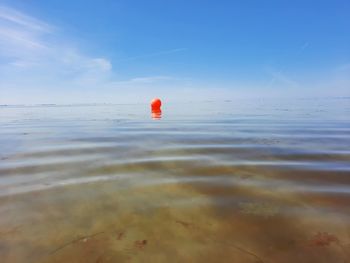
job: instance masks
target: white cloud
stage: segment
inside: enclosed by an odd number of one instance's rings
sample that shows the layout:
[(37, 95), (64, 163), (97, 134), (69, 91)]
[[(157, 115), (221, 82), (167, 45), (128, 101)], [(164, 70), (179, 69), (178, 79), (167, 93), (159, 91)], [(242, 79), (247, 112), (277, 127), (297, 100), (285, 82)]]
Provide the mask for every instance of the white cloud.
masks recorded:
[(24, 13), (18, 12), (19, 11), (4, 6), (0, 6), (0, 19), (5, 20), (24, 27), (28, 29), (28, 30), (45, 32), (49, 32), (52, 30), (52, 26), (49, 25), (41, 21), (29, 16), (22, 14)]
[(19, 71), (26, 69), (27, 78), (31, 70), (32, 75), (29, 80), (35, 82), (38, 78), (38, 72), (44, 76), (50, 76), (53, 82), (63, 78), (65, 82), (72, 81), (78, 83), (87, 79), (93, 79), (95, 83), (100, 80), (105, 80), (112, 69), (112, 63), (106, 58), (86, 56), (73, 47), (69, 40), (59, 38), (56, 34), (56, 28), (38, 19), (31, 17), (16, 10), (2, 6), (0, 9), (0, 70), (9, 74), (8, 79), (10, 85), (16, 82), (15, 74), (19, 74)]
[(38, 20), (25, 15), (15, 10), (6, 7), (0, 6), (0, 59), (6, 59), (10, 65), (17, 65), (11, 62), (18, 61), (24, 61), (32, 63), (35, 57), (48, 51), (48, 48), (42, 39), (45, 34), (50, 34), (53, 29), (48, 25)]
[[(134, 98), (136, 93), (141, 100), (152, 94), (165, 94), (166, 89), (173, 89), (180, 85), (177, 79), (167, 76), (152, 76), (136, 77), (125, 80), (119, 80), (113, 70), (111, 61), (106, 58), (87, 55), (77, 49), (67, 36), (62, 37), (58, 28), (38, 19), (8, 7), (0, 6), (0, 103), (48, 103), (97, 102), (111, 102), (120, 101), (124, 98)], [(127, 58), (123, 60), (132, 60), (170, 54), (187, 50), (183, 48), (178, 48)]]
[[(198, 100), (227, 99), (241, 97), (270, 97), (271, 95), (286, 96), (293, 95), (316, 94), (322, 89), (326, 95), (331, 94), (349, 94), (350, 76), (350, 63), (329, 71), (329, 76), (325, 76), (307, 83), (296, 77), (291, 77), (289, 73), (271, 67), (263, 69), (270, 79), (269, 84), (246, 79), (246, 82), (236, 83), (232, 80), (209, 82), (207, 78), (196, 80), (154, 74), (150, 76), (134, 77), (124, 80), (116, 74), (111, 62), (108, 58), (86, 54), (76, 47), (69, 37), (60, 35), (60, 29), (43, 21), (8, 7), (0, 6), (0, 104), (13, 103), (63, 103), (86, 102), (121, 102), (136, 99), (140, 101), (147, 101), (154, 96), (166, 97), (170, 100)], [(123, 61), (132, 61), (183, 52), (187, 48), (176, 48), (137, 56), (133, 56), (117, 61), (120, 67)], [(308, 42), (301, 47), (302, 50), (308, 48)]]
[(172, 78), (168, 76), (153, 76), (149, 77), (140, 77), (131, 79), (127, 82), (134, 83), (152, 83), (167, 80), (171, 80)]

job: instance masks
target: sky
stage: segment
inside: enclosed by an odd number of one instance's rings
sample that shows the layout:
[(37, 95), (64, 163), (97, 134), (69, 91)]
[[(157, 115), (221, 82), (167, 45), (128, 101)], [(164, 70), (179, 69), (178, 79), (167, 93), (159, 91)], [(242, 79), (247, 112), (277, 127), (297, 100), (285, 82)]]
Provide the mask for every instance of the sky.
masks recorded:
[(103, 0), (99, 1), (77, 0), (0, 0), (0, 104), (75, 103), (144, 103), (156, 96), (166, 101), (194, 101), (223, 100), (241, 98), (309, 98), (350, 96), (350, 1), (314, 1), (308, 0), (280, 1), (180, 0), (173, 1), (155, 0)]

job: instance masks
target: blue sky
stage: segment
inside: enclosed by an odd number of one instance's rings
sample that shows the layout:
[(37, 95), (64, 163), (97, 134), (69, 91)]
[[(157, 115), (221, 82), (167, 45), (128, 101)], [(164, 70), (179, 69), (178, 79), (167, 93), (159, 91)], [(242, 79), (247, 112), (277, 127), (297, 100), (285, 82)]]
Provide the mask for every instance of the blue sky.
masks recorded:
[(120, 1), (40, 0), (0, 1), (0, 104), (21, 103), (37, 103), (146, 102), (156, 95), (168, 101), (189, 100), (206, 100), (244, 98), (350, 96), (350, 1), (344, 1), (184, 1), (164, 1), (158, 0), (138, 1), (126, 0)]

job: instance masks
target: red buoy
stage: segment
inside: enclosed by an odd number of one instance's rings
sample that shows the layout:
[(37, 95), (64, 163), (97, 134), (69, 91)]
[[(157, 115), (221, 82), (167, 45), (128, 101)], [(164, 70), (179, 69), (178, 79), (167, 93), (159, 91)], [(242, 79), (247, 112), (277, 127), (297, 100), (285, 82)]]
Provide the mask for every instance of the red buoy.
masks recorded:
[(154, 98), (151, 102), (151, 106), (152, 110), (160, 110), (161, 107), (161, 103), (162, 104), (160, 99), (158, 98)]

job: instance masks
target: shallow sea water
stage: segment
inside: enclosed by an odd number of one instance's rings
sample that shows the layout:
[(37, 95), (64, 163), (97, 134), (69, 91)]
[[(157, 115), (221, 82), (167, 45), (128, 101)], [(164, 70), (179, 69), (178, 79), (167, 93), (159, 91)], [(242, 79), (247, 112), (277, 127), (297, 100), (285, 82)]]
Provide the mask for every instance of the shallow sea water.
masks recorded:
[(161, 113), (151, 114), (148, 105), (82, 105), (0, 106), (0, 262), (94, 262), (236, 262), (240, 263), (297, 262), (350, 262), (350, 99), (319, 100), (238, 101), (166, 104)]

